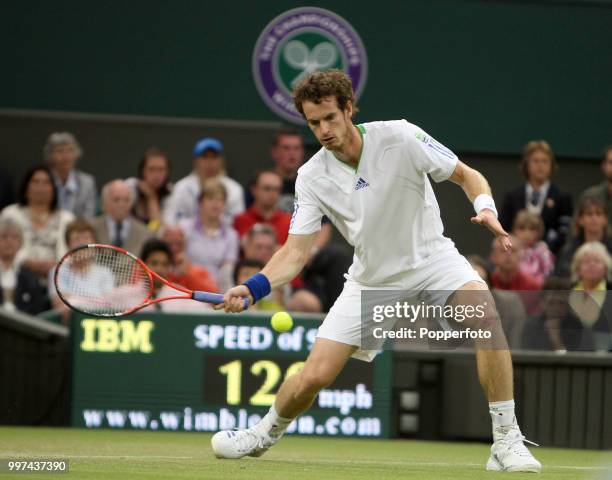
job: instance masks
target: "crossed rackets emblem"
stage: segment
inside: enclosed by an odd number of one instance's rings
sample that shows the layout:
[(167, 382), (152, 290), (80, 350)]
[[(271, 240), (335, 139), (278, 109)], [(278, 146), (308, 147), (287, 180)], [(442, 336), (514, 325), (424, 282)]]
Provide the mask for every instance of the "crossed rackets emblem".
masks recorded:
[(293, 68), (302, 71), (291, 81), (291, 86), (294, 87), (303, 79), (316, 71), (327, 69), (335, 64), (338, 56), (337, 48), (331, 42), (322, 42), (317, 44), (311, 51), (304, 42), (297, 40), (292, 40), (286, 44), (283, 50), (283, 56), (288, 65)]

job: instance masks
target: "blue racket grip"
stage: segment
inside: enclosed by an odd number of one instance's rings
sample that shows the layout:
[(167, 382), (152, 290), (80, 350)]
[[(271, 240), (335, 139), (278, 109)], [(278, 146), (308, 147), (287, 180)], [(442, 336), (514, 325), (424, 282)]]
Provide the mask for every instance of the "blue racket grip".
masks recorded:
[[(194, 291), (192, 294), (192, 298), (197, 301), (209, 303), (214, 304), (218, 304), (223, 303), (223, 295), (221, 294), (207, 292), (201, 291)], [(248, 309), (249, 305), (249, 299), (244, 297), (244, 310)]]

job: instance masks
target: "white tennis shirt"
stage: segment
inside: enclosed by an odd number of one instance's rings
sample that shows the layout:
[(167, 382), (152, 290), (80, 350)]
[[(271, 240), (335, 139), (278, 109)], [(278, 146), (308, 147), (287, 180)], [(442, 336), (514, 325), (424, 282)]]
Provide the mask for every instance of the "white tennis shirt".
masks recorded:
[(366, 123), (357, 126), (363, 137), (363, 146), (359, 163), (356, 169), (340, 161), (328, 149), (322, 148), (299, 169), (296, 184), (296, 198), (289, 234), (312, 234), (320, 229), (322, 215), (326, 215), (355, 249), (353, 262), (348, 273), (351, 278), (366, 285), (382, 285), (395, 283), (437, 251), (454, 246), (453, 242), (444, 236), (439, 207), (427, 175), (439, 182), (448, 179), (457, 165), (457, 156), (418, 127), (404, 120)]

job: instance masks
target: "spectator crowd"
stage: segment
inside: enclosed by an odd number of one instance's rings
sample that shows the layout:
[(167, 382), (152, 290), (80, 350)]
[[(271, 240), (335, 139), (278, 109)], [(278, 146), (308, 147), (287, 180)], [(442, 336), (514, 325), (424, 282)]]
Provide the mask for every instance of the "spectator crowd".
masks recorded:
[[(77, 168), (83, 152), (77, 138), (69, 132), (51, 133), (42, 149), (43, 163), (29, 168), (15, 192), (10, 175), (0, 167), (0, 304), (3, 308), (36, 314), (52, 308), (67, 314), (55, 291), (52, 279), (56, 262), (72, 247), (95, 242), (119, 246), (141, 257), (154, 272), (189, 289), (222, 292), (257, 273), (287, 239), (295, 193), (295, 179), (304, 159), (304, 144), (298, 129), (279, 129), (271, 142), (269, 167), (256, 173), (245, 187), (227, 175), (224, 145), (216, 138), (202, 138), (193, 147), (193, 170), (175, 183), (171, 182), (172, 164), (166, 153), (157, 147), (146, 148), (133, 177), (113, 180), (101, 186), (99, 198), (95, 177)], [(556, 350), (612, 350), (610, 281), (612, 273), (612, 146), (605, 149), (602, 161), (602, 182), (587, 189), (575, 200), (552, 180), (558, 164), (548, 142), (540, 140), (526, 144), (519, 167), (523, 181), (498, 199), (500, 223), (511, 235), (513, 250), (505, 251), (494, 241), (488, 259), (472, 255), (467, 258), (491, 288), (511, 347)], [(296, 278), (250, 308), (257, 310), (313, 312), (328, 311), (341, 290), (353, 254), (348, 248), (332, 241), (332, 223), (324, 219), (305, 270)], [(189, 301), (161, 302), (148, 308), (166, 311), (204, 311), (211, 306)], [(153, 297), (166, 296), (168, 287), (155, 284)]]

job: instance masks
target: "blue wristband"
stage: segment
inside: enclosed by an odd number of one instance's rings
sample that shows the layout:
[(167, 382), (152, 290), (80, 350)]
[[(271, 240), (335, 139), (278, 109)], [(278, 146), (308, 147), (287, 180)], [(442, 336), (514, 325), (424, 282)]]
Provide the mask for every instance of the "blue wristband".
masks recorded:
[(271, 291), (271, 286), (269, 281), (265, 275), (261, 273), (257, 273), (243, 283), (249, 290), (253, 298), (253, 303), (255, 303), (260, 299), (267, 296)]

